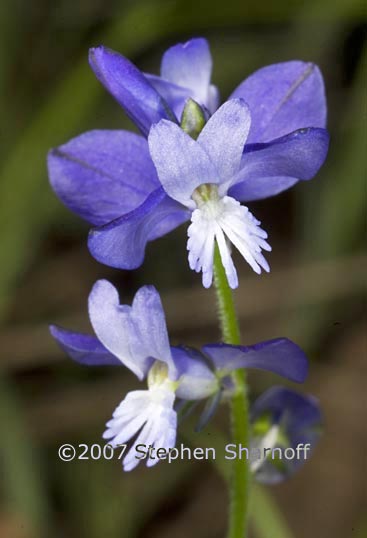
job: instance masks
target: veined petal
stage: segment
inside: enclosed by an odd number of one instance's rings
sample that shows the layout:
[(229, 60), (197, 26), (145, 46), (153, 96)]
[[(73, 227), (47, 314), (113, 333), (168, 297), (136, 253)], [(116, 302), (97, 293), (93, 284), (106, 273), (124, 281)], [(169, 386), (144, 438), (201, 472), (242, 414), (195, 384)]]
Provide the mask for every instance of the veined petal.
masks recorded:
[(123, 56), (103, 46), (90, 49), (89, 59), (90, 65), (99, 80), (118, 102), (123, 108), (132, 121), (136, 124), (143, 134), (147, 135), (152, 124), (156, 123), (163, 118), (169, 119), (175, 122), (175, 118), (168, 105), (157, 91), (153, 87), (142, 73), (128, 60)]
[(188, 219), (190, 215), (187, 209), (167, 196), (162, 188), (159, 188), (148, 197), (145, 202), (134, 210), (103, 226), (91, 230), (88, 240), (88, 245), (91, 253), (100, 262), (113, 267), (124, 269), (134, 269), (140, 266), (144, 259), (146, 244), (150, 241), (158, 238), (168, 233)]
[(120, 359), (122, 363), (130, 369), (140, 379), (144, 378), (154, 359), (146, 352), (147, 344), (140, 354), (131, 349), (131, 341), (136, 342), (136, 330), (131, 318), (131, 307), (124, 305), (120, 305), (118, 292), (112, 284), (105, 280), (100, 280), (95, 283), (89, 297), (89, 314), (91, 323), (97, 336), (104, 346), (112, 353)]
[(204, 38), (194, 38), (182, 44), (181, 43), (171, 47), (163, 55), (161, 66), (161, 77), (166, 80), (179, 86), (190, 89), (190, 97), (202, 105), (208, 107), (208, 97), (212, 68), (212, 60), (208, 43)]
[(172, 358), (171, 351), (169, 344), (165, 315), (159, 294), (153, 286), (144, 286), (138, 290), (134, 298), (131, 311), (131, 317), (136, 329), (136, 334), (131, 336), (130, 347), (133, 355), (142, 356), (146, 355), (159, 360), (167, 364), (171, 381), (177, 379), (178, 373), (174, 362)]
[(322, 165), (327, 155), (329, 143), (329, 135), (325, 129), (313, 128), (309, 128), (296, 131), (288, 135), (265, 144), (252, 144), (246, 146), (242, 159), (241, 168), (233, 185), (229, 191), (230, 196), (242, 201), (250, 201), (269, 197), (277, 194), (292, 186), (300, 180), (308, 180), (314, 177)]
[(121, 366), (121, 361), (106, 349), (96, 337), (89, 335), (77, 333), (52, 325), (49, 328), (51, 334), (55, 339), (63, 350), (75, 361), (83, 365), (92, 366), (104, 366), (106, 365)]
[(287, 338), (278, 338), (250, 346), (235, 346), (227, 344), (210, 344), (203, 347), (202, 351), (212, 359), (217, 369), (224, 372), (239, 368), (253, 368), (270, 371), (292, 381), (303, 383), (307, 375), (308, 367), (307, 357), (301, 348)]
[(299, 129), (307, 127), (317, 127), (324, 128), (326, 124), (326, 102), (324, 84), (319, 68), (315, 64), (299, 61), (291, 61), (267, 66), (258, 70), (239, 85), (229, 99), (242, 98), (249, 106), (251, 112), (252, 122), (248, 143), (266, 142), (285, 135)]
[(158, 124), (153, 126), (149, 134), (148, 140), (150, 153), (157, 171), (159, 179), (165, 191), (170, 197), (191, 209), (195, 209), (195, 204), (191, 198), (194, 191), (199, 185), (207, 183), (215, 184), (220, 182), (218, 173), (204, 149), (178, 126), (165, 120), (161, 120)]
[(48, 158), (48, 167), (51, 186), (58, 196), (67, 207), (86, 220), (95, 225), (104, 224), (134, 209), (142, 203), (152, 191), (159, 187), (159, 183), (146, 140), (142, 137), (126, 131), (110, 130), (96, 130), (87, 132), (50, 151)]
[(250, 129), (251, 119), (249, 109), (246, 103), (240, 99), (233, 99), (225, 103), (211, 116), (201, 132), (197, 141), (204, 149), (209, 156), (216, 169), (222, 183), (228, 182), (239, 171), (243, 152), (246, 140)]
[(217, 378), (209, 367), (202, 353), (196, 349), (184, 346), (177, 346), (171, 348), (173, 359), (177, 369), (179, 385), (176, 391), (176, 397), (188, 400), (198, 400), (206, 398), (214, 394), (219, 388)]

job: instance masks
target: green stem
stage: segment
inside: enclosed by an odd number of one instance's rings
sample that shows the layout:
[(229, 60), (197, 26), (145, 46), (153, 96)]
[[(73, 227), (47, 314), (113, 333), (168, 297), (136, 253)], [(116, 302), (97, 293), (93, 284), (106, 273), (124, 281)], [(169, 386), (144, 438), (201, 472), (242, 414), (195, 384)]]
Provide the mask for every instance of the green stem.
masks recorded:
[[(247, 532), (250, 478), (250, 471), (247, 459), (236, 458), (233, 463), (230, 481), (230, 498), (228, 538), (246, 538)], [(216, 291), (219, 315), (224, 343), (235, 344), (240, 344), (240, 332), (236, 314), (232, 291), (229, 286), (217, 245), (216, 244), (214, 256), (214, 282)], [(244, 370), (236, 370), (232, 375), (235, 388), (230, 404), (232, 440), (235, 445), (249, 446), (249, 408), (247, 392), (246, 374)]]

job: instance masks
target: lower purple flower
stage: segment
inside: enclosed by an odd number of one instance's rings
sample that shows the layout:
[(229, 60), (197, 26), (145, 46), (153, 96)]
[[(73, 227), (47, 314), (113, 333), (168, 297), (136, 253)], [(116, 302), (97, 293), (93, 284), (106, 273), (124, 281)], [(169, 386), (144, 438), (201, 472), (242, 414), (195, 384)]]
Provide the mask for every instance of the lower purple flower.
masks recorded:
[(272, 387), (260, 396), (254, 403), (251, 409), (252, 435), (251, 450), (255, 455), (258, 451), (258, 458), (252, 458), (251, 468), (258, 482), (269, 484), (275, 484), (288, 478), (307, 461), (319, 439), (321, 432), (321, 413), (317, 399), (309, 395), (304, 395), (283, 387)]
[[(141, 380), (147, 378), (148, 389), (130, 392), (115, 410), (103, 436), (114, 447), (132, 440), (132, 446), (123, 461), (124, 471), (130, 471), (141, 461), (135, 457), (137, 445), (142, 444), (168, 450), (176, 445), (177, 415), (174, 405), (176, 398), (191, 401), (214, 398), (223, 387), (228, 386), (227, 380), (232, 370), (246, 367), (264, 369), (296, 382), (303, 382), (307, 373), (307, 360), (301, 349), (288, 339), (282, 338), (247, 347), (218, 344), (205, 345), (201, 350), (180, 346), (169, 346), (165, 317), (158, 292), (151, 286), (144, 286), (138, 290), (131, 306), (120, 304), (117, 290), (105, 279), (96, 282), (89, 296), (89, 316), (96, 336), (75, 333), (55, 326), (50, 327), (51, 334), (72, 359), (81, 364), (90, 366), (113, 365), (125, 365)], [(153, 466), (159, 460), (147, 457), (147, 466)]]

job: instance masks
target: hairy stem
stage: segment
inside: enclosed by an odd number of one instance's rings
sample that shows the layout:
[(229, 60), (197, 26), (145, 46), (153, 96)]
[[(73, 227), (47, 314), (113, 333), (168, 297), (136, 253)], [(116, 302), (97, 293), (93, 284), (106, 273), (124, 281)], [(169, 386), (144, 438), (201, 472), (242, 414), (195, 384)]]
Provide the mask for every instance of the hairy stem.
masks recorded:
[[(247, 530), (250, 478), (250, 471), (247, 459), (236, 458), (233, 462), (230, 480), (230, 498), (228, 538), (246, 538)], [(232, 291), (229, 286), (217, 245), (216, 244), (214, 258), (214, 281), (223, 341), (230, 344), (240, 344), (240, 332), (236, 314)], [(236, 370), (232, 375), (235, 389), (230, 402), (231, 420), (232, 442), (237, 445), (249, 447), (249, 408), (247, 392), (246, 375), (245, 370)]]

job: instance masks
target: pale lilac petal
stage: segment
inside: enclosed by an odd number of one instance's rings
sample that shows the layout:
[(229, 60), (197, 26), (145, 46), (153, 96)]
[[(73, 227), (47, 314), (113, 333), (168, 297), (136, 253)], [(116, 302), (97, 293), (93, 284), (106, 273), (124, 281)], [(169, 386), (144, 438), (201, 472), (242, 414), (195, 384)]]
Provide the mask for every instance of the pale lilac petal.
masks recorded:
[(220, 180), (219, 176), (208, 155), (196, 141), (195, 141), (174, 123), (163, 120), (153, 126), (148, 137), (148, 141), (151, 155), (158, 174), (159, 179), (165, 191), (170, 197), (191, 209), (195, 209), (195, 204), (191, 198), (194, 190), (200, 185), (206, 183), (218, 183)]
[(131, 317), (136, 329), (136, 333), (131, 340), (131, 349), (133, 354), (140, 356), (147, 355), (163, 362), (167, 364), (169, 372), (169, 377), (173, 380), (177, 378), (177, 374), (176, 367), (173, 361), (169, 344), (166, 322), (165, 316), (160, 297), (156, 289), (152, 286), (144, 286), (137, 291), (132, 306)]
[(239, 171), (244, 148), (249, 131), (251, 122), (250, 113), (247, 104), (240, 99), (234, 99), (223, 104), (208, 121), (204, 127), (198, 138), (198, 142), (204, 149), (209, 156), (216, 169), (222, 183), (228, 182)]
[(100, 280), (95, 283), (89, 297), (89, 315), (94, 330), (97, 336), (104, 346), (111, 352), (140, 379), (143, 379), (152, 363), (152, 359), (149, 355), (143, 354), (134, 354), (130, 347), (130, 340), (136, 338), (135, 332), (135, 328), (131, 320), (131, 308), (120, 304), (118, 292), (112, 284), (105, 280)]
[(208, 107), (208, 97), (212, 66), (212, 60), (208, 43), (204, 38), (195, 38), (183, 44), (177, 44), (166, 51), (162, 58), (161, 71), (161, 77), (166, 80), (178, 86), (190, 89), (191, 93), (190, 97), (200, 104)]

